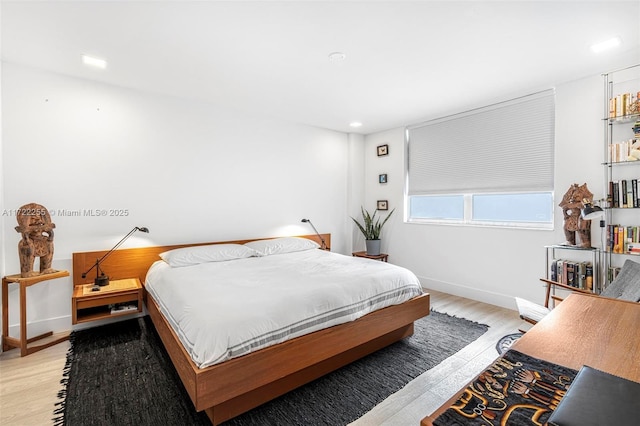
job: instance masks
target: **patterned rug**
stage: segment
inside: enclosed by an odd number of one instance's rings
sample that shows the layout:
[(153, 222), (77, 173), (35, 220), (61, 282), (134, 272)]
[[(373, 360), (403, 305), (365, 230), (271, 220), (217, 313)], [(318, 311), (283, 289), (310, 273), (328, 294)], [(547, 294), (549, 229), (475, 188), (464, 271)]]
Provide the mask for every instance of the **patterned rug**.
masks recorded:
[(506, 335), (499, 339), (498, 343), (496, 345), (496, 351), (501, 355), (508, 351), (516, 341), (523, 336), (523, 333), (515, 333)]
[[(143, 317), (72, 333), (61, 398), (54, 421), (55, 425), (107, 425), (130, 426), (211, 425), (205, 414), (196, 412), (149, 318)], [(345, 425), (357, 419), (423, 372), (435, 366), (485, 333), (488, 326), (433, 311), (428, 316), (415, 322), (414, 335), (363, 358), (225, 423), (225, 426), (238, 425)]]
[(531, 357), (512, 349), (508, 351), (480, 374), (476, 380), (466, 388), (456, 402), (434, 421), (435, 426), (484, 426), (499, 425), (520, 426), (543, 425), (556, 407), (577, 374), (575, 370)]

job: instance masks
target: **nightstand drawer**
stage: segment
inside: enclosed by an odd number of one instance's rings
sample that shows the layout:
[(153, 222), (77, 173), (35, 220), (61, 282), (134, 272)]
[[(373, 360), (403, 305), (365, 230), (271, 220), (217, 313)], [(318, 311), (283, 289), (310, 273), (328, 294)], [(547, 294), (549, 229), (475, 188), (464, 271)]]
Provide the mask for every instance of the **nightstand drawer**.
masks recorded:
[(121, 303), (131, 301), (136, 301), (138, 298), (138, 291), (134, 291), (132, 292), (121, 293), (110, 295), (106, 295), (103, 297), (99, 297), (87, 299), (78, 299), (76, 302), (76, 309), (84, 309), (99, 306), (111, 304)]

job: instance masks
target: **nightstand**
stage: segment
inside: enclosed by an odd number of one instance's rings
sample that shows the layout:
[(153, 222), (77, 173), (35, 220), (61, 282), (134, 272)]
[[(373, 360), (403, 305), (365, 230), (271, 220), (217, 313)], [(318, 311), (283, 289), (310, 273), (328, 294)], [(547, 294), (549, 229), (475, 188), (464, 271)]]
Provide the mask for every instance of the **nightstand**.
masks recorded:
[(74, 324), (142, 312), (143, 302), (143, 288), (138, 278), (131, 278), (119, 280), (111, 280), (107, 286), (99, 287), (99, 291), (91, 291), (95, 284), (85, 284), (75, 286), (72, 298), (72, 323)]
[[(53, 273), (24, 278), (19, 274), (2, 277), (2, 322), (3, 352), (13, 348), (20, 348), (22, 357), (69, 339), (68, 333), (55, 339), (39, 345), (33, 345), (29, 346), (29, 343), (54, 335), (52, 331), (31, 338), (27, 338), (27, 315), (26, 311), (27, 301), (27, 287), (48, 280), (69, 276), (69, 271), (58, 271)], [(8, 300), (8, 286), (15, 283), (20, 285), (19, 303), (20, 305), (20, 338), (14, 338), (9, 336), (8, 327), (9, 327)]]
[(381, 253), (377, 255), (370, 255), (365, 252), (367, 251), (360, 251), (358, 252), (354, 252), (353, 251), (352, 256), (357, 257), (361, 257), (375, 260), (379, 260), (385, 262), (387, 262), (388, 258), (388, 254), (384, 253)]

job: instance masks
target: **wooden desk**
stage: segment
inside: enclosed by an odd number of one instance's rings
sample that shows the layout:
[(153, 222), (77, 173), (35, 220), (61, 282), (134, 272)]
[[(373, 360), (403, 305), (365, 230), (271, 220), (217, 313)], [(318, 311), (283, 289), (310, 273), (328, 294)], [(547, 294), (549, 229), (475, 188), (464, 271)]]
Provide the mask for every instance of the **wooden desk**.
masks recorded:
[[(631, 302), (576, 293), (570, 295), (514, 344), (512, 348), (528, 355), (577, 370), (587, 365), (609, 373), (635, 381), (640, 383), (640, 334), (637, 329), (640, 322), (640, 304)], [(432, 425), (432, 421), (456, 401), (460, 394), (459, 392), (429, 416), (422, 420), (421, 425), (426, 426)]]
[[(13, 348), (20, 348), (22, 357), (37, 351), (44, 349), (68, 339), (69, 337), (68, 333), (51, 341), (38, 345), (29, 346), (29, 343), (54, 335), (51, 331), (28, 339), (27, 335), (27, 324), (26, 299), (27, 295), (26, 288), (43, 281), (69, 276), (69, 271), (58, 271), (53, 273), (40, 275), (26, 278), (22, 278), (19, 274), (7, 276), (2, 278), (2, 320), (3, 352)], [(20, 315), (20, 338), (14, 338), (9, 336), (9, 320), (8, 285), (16, 283), (20, 286), (19, 293)]]

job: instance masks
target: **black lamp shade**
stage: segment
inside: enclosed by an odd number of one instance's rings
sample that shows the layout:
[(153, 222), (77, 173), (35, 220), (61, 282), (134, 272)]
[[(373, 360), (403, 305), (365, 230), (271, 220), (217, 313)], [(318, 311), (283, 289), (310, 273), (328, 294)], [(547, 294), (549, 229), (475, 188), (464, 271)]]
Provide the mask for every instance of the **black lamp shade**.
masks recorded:
[(586, 204), (584, 208), (581, 210), (581, 214), (582, 218), (586, 220), (590, 220), (598, 218), (604, 216), (604, 212), (603, 209), (598, 206), (594, 206), (590, 204)]

